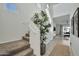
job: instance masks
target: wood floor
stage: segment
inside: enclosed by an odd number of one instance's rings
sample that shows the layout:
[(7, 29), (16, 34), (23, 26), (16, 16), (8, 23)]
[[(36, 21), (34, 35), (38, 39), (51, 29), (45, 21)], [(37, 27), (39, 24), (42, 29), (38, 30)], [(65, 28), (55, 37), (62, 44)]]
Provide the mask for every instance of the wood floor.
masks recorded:
[(70, 56), (70, 50), (69, 46), (66, 46), (62, 44), (56, 44), (50, 55), (51, 56)]
[(54, 45), (53, 49), (49, 55), (50, 56), (71, 56), (71, 48), (69, 42), (69, 40), (65, 40), (65, 39), (59, 36), (58, 36), (54, 39), (56, 39), (55, 45)]

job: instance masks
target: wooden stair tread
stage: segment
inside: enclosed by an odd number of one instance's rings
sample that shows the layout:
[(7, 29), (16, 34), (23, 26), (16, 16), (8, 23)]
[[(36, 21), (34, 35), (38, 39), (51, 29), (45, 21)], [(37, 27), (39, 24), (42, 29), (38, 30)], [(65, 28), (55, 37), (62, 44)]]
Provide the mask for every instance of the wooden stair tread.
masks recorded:
[(29, 49), (26, 49), (14, 55), (15, 56), (29, 56), (33, 54), (33, 49), (31, 48), (27, 48)]

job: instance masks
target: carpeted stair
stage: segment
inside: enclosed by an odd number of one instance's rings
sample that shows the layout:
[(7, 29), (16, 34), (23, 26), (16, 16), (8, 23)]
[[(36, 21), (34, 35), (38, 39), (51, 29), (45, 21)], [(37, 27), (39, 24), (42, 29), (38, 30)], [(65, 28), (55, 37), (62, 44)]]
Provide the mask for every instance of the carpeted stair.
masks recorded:
[(32, 56), (33, 54), (33, 50), (34, 49), (30, 48), (29, 39), (29, 34), (25, 34), (27, 35), (23, 36), (21, 40), (19, 40), (11, 42), (4, 43), (0, 44), (0, 56)]

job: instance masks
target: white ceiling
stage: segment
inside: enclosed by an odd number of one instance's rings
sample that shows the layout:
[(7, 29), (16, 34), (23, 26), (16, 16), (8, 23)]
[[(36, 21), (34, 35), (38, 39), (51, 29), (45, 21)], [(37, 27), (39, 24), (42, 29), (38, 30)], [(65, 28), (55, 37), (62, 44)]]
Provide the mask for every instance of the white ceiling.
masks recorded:
[(53, 19), (53, 22), (56, 24), (68, 25), (69, 25), (70, 21), (70, 16), (68, 15), (62, 15), (64, 16), (60, 16)]
[[(58, 24), (65, 24), (67, 22), (67, 19), (69, 21), (69, 24), (73, 15), (75, 11), (79, 7), (79, 3), (61, 3), (53, 6), (53, 18), (54, 18), (54, 22)], [(66, 15), (69, 15), (69, 17), (67, 16)], [(64, 15), (65, 15), (65, 16)]]
[(79, 7), (79, 3), (60, 3), (53, 6), (53, 17), (64, 16), (62, 15), (70, 14), (70, 16), (72, 16), (75, 10)]

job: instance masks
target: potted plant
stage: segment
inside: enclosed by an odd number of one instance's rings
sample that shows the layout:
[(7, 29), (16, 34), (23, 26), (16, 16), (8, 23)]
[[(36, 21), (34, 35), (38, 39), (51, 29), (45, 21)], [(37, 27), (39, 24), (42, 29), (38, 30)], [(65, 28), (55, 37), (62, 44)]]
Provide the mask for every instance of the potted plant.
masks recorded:
[(41, 11), (40, 13), (35, 13), (34, 17), (33, 18), (33, 22), (39, 27), (40, 31), (40, 43), (41, 41), (40, 47), (41, 51), (41, 55), (45, 54), (46, 49), (46, 45), (45, 42), (47, 38), (46, 36), (49, 31), (49, 29), (48, 28), (52, 26), (48, 23), (48, 17), (45, 11)]

